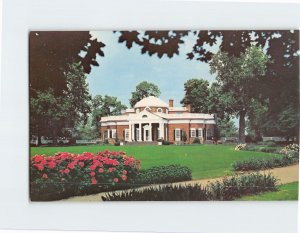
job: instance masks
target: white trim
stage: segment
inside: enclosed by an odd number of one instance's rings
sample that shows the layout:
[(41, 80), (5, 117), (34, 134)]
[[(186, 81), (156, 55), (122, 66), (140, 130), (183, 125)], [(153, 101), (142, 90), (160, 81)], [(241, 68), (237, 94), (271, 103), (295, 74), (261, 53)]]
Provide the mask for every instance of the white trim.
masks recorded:
[[(180, 128), (176, 128), (175, 131), (175, 139), (173, 139), (177, 142), (180, 142), (181, 140), (181, 129)], [(179, 133), (179, 134), (176, 133), (180, 132)]]
[(115, 129), (111, 129), (112, 133), (112, 138), (115, 138), (113, 139), (117, 138), (117, 130)]
[(196, 136), (196, 129), (194, 128), (190, 128), (190, 137), (195, 138)]
[(124, 140), (126, 141), (130, 141), (130, 130), (128, 129), (124, 129), (124, 135), (125, 133), (124, 137), (125, 135)]
[(161, 108), (157, 108), (157, 112), (159, 113), (163, 113), (163, 109)]
[(201, 138), (203, 137), (203, 128), (198, 128), (198, 137)]
[(128, 127), (129, 123), (130, 122), (104, 122), (106, 123), (101, 123), (101, 126), (116, 126), (114, 125), (122, 126), (126, 126), (127, 125)]

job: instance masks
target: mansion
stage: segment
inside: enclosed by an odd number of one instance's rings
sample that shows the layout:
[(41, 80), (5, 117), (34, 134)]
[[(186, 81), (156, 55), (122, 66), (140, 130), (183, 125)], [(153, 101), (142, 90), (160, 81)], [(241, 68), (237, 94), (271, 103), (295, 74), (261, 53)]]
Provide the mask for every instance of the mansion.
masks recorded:
[(138, 142), (163, 140), (175, 143), (181, 143), (183, 142), (192, 143), (197, 137), (202, 144), (207, 140), (213, 140), (214, 128), (216, 124), (216, 120), (214, 114), (191, 113), (191, 106), (181, 107), (174, 107), (173, 104), (174, 100), (170, 99), (168, 104), (156, 97), (150, 96), (141, 100), (135, 104), (134, 108), (126, 110), (122, 115), (102, 117), (100, 121), (100, 136), (103, 141), (107, 140), (111, 143), (117, 140), (128, 142)]

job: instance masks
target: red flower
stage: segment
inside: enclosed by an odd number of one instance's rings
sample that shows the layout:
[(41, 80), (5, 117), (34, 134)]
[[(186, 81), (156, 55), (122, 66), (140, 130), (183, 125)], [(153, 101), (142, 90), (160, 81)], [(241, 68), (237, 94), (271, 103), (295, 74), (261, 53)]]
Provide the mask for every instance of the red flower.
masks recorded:
[(92, 181), (92, 184), (97, 184), (97, 180), (93, 177), (91, 181)]
[(91, 165), (90, 168), (91, 171), (94, 171), (96, 167), (95, 165)]
[(48, 161), (48, 166), (51, 170), (52, 169), (56, 167), (56, 163), (54, 161), (50, 161), (49, 163)]
[(108, 170), (109, 173), (113, 171), (112, 167), (111, 169), (110, 167)]
[(42, 178), (47, 179), (48, 179), (48, 175), (44, 173), (42, 176)]
[(99, 168), (98, 172), (101, 173), (103, 173), (104, 169), (103, 171), (103, 168)]
[(91, 176), (95, 176), (95, 172), (91, 172), (90, 174)]
[(118, 178), (114, 178), (113, 182), (114, 181), (116, 183), (120, 182), (119, 181), (119, 179)]
[(126, 175), (128, 173), (126, 172), (128, 171), (124, 170), (123, 169), (122, 174)]
[(72, 163), (70, 163), (66, 166), (70, 169), (74, 169), (75, 165), (75, 163), (73, 161)]
[(71, 171), (67, 168), (67, 169), (64, 170), (64, 173), (67, 174)]
[(40, 164), (34, 164), (34, 165), (39, 171), (43, 171), (44, 170), (44, 166)]
[(126, 175), (122, 175), (121, 177), (123, 181), (127, 180), (127, 176)]
[(85, 166), (84, 165), (84, 162), (80, 162), (77, 164), (81, 167)]

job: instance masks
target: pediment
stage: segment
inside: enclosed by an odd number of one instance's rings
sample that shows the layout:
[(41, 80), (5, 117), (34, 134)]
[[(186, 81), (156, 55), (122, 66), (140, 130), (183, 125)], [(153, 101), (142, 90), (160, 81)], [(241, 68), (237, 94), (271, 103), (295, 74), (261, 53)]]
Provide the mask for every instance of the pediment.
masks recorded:
[(129, 116), (129, 120), (148, 120), (146, 119), (153, 120), (160, 120), (164, 119), (164, 118), (146, 110), (144, 110), (140, 112), (135, 114), (130, 114)]

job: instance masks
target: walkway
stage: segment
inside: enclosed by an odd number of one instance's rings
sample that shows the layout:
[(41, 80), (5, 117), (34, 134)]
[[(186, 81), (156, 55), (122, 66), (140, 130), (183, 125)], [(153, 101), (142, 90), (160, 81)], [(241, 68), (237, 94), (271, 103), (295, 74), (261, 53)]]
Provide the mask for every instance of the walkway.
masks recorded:
[[(297, 164), (298, 165), (294, 165), (286, 167), (277, 168), (261, 171), (259, 172), (263, 174), (265, 174), (272, 173), (275, 177), (279, 179), (279, 184), (284, 184), (293, 182), (299, 180), (299, 165)], [(96, 194), (84, 196), (82, 196), (73, 197), (66, 199), (60, 201), (65, 201), (80, 202), (82, 201), (87, 202), (102, 201), (102, 196), (105, 196), (105, 192)], [(195, 180), (180, 182), (172, 183), (172, 185), (181, 185), (198, 184), (204, 186), (211, 182), (213, 182), (224, 179), (222, 178), (224, 177), (218, 177), (220, 178), (205, 179)], [(142, 190), (148, 187), (153, 187), (165, 185), (170, 185), (168, 184), (156, 184), (154, 185), (144, 186), (136, 189), (138, 190)], [(117, 192), (123, 192), (121, 191), (114, 191)]]

